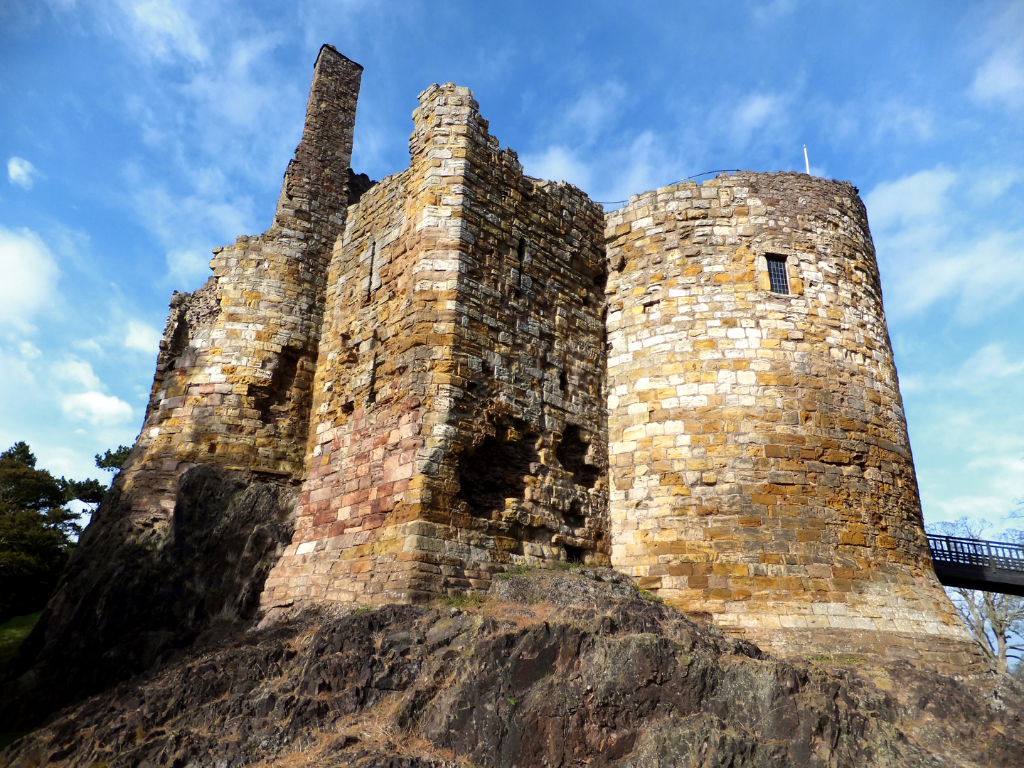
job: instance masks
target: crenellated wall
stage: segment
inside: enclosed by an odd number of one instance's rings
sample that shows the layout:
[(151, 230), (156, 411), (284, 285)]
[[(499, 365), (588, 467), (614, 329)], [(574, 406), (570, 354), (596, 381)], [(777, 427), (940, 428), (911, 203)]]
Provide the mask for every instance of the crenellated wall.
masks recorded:
[[(828, 648), (857, 652), (868, 646), (887, 655), (954, 654), (970, 639), (931, 570), (905, 421), (882, 304), (879, 277), (864, 208), (852, 185), (795, 174), (737, 173), (698, 184), (682, 184), (639, 195), (607, 218), (609, 265), (608, 364), (613, 562), (672, 604), (710, 614), (719, 626), (777, 648)], [(766, 267), (770, 257), (784, 262), (789, 285), (775, 293)]]

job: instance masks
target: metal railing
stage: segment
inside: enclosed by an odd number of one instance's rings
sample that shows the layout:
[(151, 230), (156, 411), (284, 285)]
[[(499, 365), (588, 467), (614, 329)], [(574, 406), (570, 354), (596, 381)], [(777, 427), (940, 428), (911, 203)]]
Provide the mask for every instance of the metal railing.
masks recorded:
[(949, 536), (928, 534), (927, 537), (934, 563), (945, 563), (953, 565), (976, 566), (1024, 573), (1024, 545), (1012, 544)]

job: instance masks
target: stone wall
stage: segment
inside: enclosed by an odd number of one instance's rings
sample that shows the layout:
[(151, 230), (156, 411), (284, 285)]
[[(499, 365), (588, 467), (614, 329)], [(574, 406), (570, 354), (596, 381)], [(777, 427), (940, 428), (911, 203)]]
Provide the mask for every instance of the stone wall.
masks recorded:
[[(501, 149), (468, 90), (451, 84), (428, 87), (413, 115), (409, 168), (374, 185), (349, 169), (360, 67), (326, 46), (318, 57), (302, 142), (289, 166), (271, 230), (215, 252), (212, 279), (198, 292), (173, 298), (144, 429), (116, 486), (130, 507), (135, 538), (164, 530), (184, 470), (210, 461), (247, 477), (301, 487), (294, 537), (268, 578), (260, 604), (272, 616), (293, 605), (421, 600), (488, 588), (493, 574), (519, 564), (550, 568), (567, 561), (615, 566), (678, 607), (705, 613), (726, 630), (786, 652), (848, 651), (966, 666), (974, 656), (968, 637), (931, 569), (866, 212), (851, 185), (793, 174), (739, 174), (647, 192), (607, 215), (576, 187), (526, 177), (514, 151)], [(769, 262), (786, 284), (772, 286)]]
[(492, 573), (514, 563), (543, 564), (567, 559), (608, 564), (602, 319), (604, 272), (601, 243), (602, 210), (573, 187), (525, 178), (514, 153), (499, 149), (468, 90), (448, 84), (424, 91), (414, 117), (410, 169), (371, 188), (351, 210), (345, 235), (336, 248), (329, 276), (326, 320), (316, 377), (308, 468), (295, 539), (269, 580), (264, 604), (272, 608), (305, 601), (362, 601), (408, 598), (486, 588)]
[(333, 245), (344, 226), (355, 110), (362, 68), (325, 45), (317, 59), (301, 143), (287, 169), (272, 228), (259, 237), (240, 237), (234, 245), (215, 250), (210, 281), (194, 294), (174, 294), (143, 429), (118, 482), (133, 511), (133, 523), (142, 537), (163, 530), (173, 508), (178, 478), (192, 465), (212, 462), (266, 480), (290, 482), (302, 479), (311, 392), (323, 306), (327, 262)]
[[(718, 625), (778, 649), (888, 650), (888, 655), (961, 652), (970, 639), (931, 570), (903, 410), (883, 311), (880, 284), (865, 211), (852, 185), (796, 174), (741, 173), (698, 184), (680, 184), (640, 195), (607, 217), (609, 263), (608, 372), (613, 563), (677, 606), (710, 614)], [(767, 261), (783, 262), (789, 280), (784, 292), (772, 292)]]

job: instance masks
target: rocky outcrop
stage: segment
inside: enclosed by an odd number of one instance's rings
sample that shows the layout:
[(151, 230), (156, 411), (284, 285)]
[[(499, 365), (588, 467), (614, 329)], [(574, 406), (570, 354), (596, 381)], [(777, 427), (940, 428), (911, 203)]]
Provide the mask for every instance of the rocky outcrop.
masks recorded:
[(285, 487), (250, 482), (241, 474), (205, 464), (187, 471), (180, 482), (170, 526), (162, 537), (133, 535), (130, 506), (123, 503), (117, 485), (108, 493), (63, 574), (60, 586), (12, 665), (0, 704), (0, 719), (5, 731), (30, 726), (60, 707), (97, 692), (146, 669), (176, 650), (188, 647), (203, 633), (217, 633), (253, 618), (267, 573), (291, 539), (293, 496)]
[(993, 674), (957, 681), (902, 664), (881, 668), (855, 658), (786, 663), (767, 656), (748, 643), (728, 640), (716, 630), (644, 595), (619, 575), (597, 570), (504, 574), (484, 599), (441, 602), (428, 606), (390, 605), (338, 615), (306, 613), (285, 624), (211, 642), (209, 637), (175, 659), (66, 711), (0, 755), (0, 762), (14, 766), (312, 765), (323, 766), (708, 766), (1017, 766), (1024, 742), (1019, 720), (1024, 708), (1024, 689), (1007, 677)]

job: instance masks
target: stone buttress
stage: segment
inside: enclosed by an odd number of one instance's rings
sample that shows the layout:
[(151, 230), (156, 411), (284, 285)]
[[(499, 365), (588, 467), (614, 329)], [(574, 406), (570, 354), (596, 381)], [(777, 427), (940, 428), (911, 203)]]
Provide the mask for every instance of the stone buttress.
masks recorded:
[(302, 492), (294, 541), (268, 579), (263, 601), (266, 609), (313, 602), (409, 600), (486, 588), (493, 573), (510, 565), (575, 560), (609, 565), (607, 532), (606, 430), (603, 388), (603, 211), (573, 186), (525, 178), (514, 152), (499, 149), (468, 90), (450, 84), (428, 88), (414, 114), (410, 169), (379, 182), (350, 210), (345, 234), (336, 244), (329, 274), (324, 331), (317, 368), (307, 456), (308, 475)]
[[(677, 607), (709, 614), (719, 627), (786, 653), (849, 652), (959, 664), (974, 656), (972, 642), (931, 569), (903, 409), (883, 310), (879, 276), (864, 208), (852, 185), (794, 174), (738, 173), (699, 184), (680, 184), (637, 196), (606, 218), (609, 262), (608, 357), (612, 563)], [(788, 284), (775, 293), (767, 271), (770, 260), (786, 270)]]
[(356, 105), (362, 68), (326, 45), (317, 57), (302, 139), (287, 170), (272, 227), (259, 237), (240, 237), (234, 245), (214, 251), (212, 278), (194, 294), (174, 294), (143, 429), (117, 482), (132, 508), (132, 525), (142, 533), (163, 530), (174, 505), (178, 479), (188, 467), (209, 462), (256, 477), (291, 482), (301, 480), (327, 268), (333, 243), (343, 230), (348, 202), (348, 179)]

